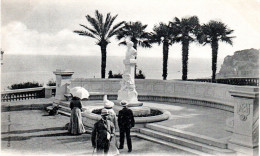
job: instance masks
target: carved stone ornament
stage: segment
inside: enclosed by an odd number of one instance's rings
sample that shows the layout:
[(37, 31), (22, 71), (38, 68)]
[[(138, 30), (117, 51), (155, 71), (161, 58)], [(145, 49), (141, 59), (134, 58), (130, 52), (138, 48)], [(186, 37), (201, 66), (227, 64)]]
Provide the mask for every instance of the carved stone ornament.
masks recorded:
[(240, 117), (240, 120), (245, 121), (247, 120), (247, 117), (250, 113), (250, 104), (238, 104), (238, 108), (237, 112)]

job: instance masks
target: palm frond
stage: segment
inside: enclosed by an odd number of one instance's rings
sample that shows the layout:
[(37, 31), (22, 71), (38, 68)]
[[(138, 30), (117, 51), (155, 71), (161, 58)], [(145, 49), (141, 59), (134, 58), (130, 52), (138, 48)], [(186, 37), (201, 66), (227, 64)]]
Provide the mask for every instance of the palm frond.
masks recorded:
[(82, 36), (86, 36), (97, 39), (94, 35), (88, 32), (84, 31), (76, 31), (78, 30), (74, 31), (73, 32), (78, 34)]
[(97, 31), (87, 27), (87, 26), (81, 24), (79, 25), (83, 27), (95, 35), (99, 35)]
[(87, 14), (86, 18), (88, 21), (98, 33), (100, 35), (101, 34), (101, 30), (97, 20), (88, 15)]
[(122, 26), (122, 24), (126, 23), (123, 21), (113, 26), (113, 28), (109, 31), (108, 35), (108, 39), (109, 38), (119, 33), (120, 29), (120, 26)]

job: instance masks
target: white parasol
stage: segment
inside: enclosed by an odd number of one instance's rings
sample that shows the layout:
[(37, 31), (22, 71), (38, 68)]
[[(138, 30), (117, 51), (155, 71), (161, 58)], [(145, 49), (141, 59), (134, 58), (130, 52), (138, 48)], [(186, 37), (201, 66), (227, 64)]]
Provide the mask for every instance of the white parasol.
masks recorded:
[(81, 99), (86, 99), (84, 98), (88, 99), (89, 97), (89, 93), (85, 88), (81, 87), (75, 87), (71, 89), (70, 88), (70, 93), (71, 93), (73, 97), (77, 97)]

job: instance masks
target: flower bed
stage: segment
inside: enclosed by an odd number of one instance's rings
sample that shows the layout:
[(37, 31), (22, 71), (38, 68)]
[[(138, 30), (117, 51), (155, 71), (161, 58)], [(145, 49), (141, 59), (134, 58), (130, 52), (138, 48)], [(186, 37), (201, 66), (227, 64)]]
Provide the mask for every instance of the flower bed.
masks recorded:
[[(163, 114), (164, 113), (159, 110), (155, 109), (151, 109), (151, 113), (150, 114), (142, 115), (134, 116), (137, 117), (144, 117), (155, 116)], [(101, 110), (103, 109), (94, 109), (92, 112), (92, 113), (100, 115), (101, 114)]]

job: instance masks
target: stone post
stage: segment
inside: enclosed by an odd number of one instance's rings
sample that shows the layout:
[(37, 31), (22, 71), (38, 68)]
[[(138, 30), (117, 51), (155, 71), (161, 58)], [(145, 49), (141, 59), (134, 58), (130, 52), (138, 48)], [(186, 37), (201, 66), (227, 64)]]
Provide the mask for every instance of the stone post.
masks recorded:
[(259, 89), (256, 87), (237, 87), (240, 89), (230, 91), (231, 95), (234, 99), (235, 103), (234, 104), (234, 129), (233, 134), (230, 140), (229, 139), (228, 147), (238, 153), (238, 155), (254, 155), (258, 152), (257, 151), (258, 143), (259, 134), (258, 130), (259, 126), (258, 122), (259, 116)]
[(68, 93), (67, 88), (68, 84), (70, 84), (71, 79), (74, 72), (72, 71), (63, 70), (57, 69), (57, 70), (53, 72), (56, 76), (56, 90), (55, 101), (67, 100), (66, 99), (63, 95)]
[(45, 88), (45, 98), (51, 98), (52, 96), (52, 88), (47, 86)]

